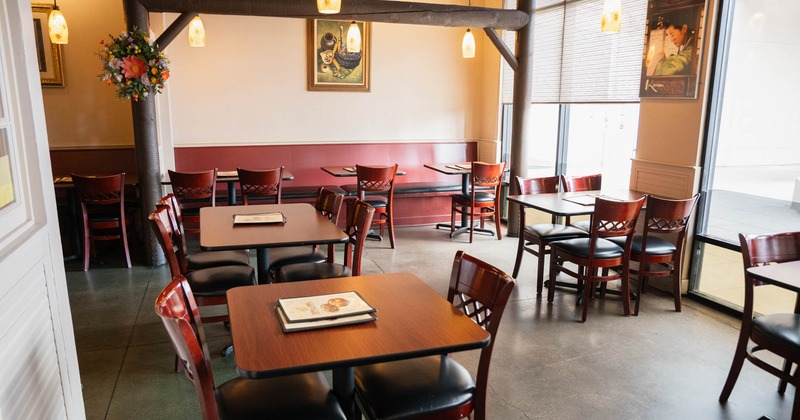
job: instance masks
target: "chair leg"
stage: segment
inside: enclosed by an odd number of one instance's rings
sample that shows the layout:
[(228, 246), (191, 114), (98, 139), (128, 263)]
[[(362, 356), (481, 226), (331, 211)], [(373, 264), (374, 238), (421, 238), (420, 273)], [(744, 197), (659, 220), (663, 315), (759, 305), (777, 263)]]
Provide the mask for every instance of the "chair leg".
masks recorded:
[[(784, 360), (783, 372), (788, 375), (791, 375), (792, 362), (788, 360)], [(778, 392), (780, 395), (784, 395), (787, 385), (787, 381), (781, 380), (780, 380), (778, 388)]]
[(474, 208), (470, 207), (469, 210), (469, 241), (470, 245), (473, 241), (474, 225)]
[(680, 256), (675, 256), (676, 261), (673, 266), (673, 271), (672, 275), (674, 300), (675, 308), (676, 312), (682, 312), (681, 291), (681, 277)]
[[(551, 248), (550, 259), (549, 279), (548, 286), (548, 297), (547, 299), (548, 303), (552, 303), (554, 298), (555, 284), (558, 270), (557, 261), (557, 255)], [(540, 257), (541, 259), (541, 252)]]
[(394, 223), (393, 221), (393, 213), (390, 209), (387, 213), (387, 223), (388, 227), (387, 228), (390, 240), (390, 246), (393, 250), (395, 247)]
[(128, 234), (125, 222), (122, 219), (121, 224), (121, 229), (123, 245), (126, 260), (126, 264), (127, 268), (131, 268), (131, 261), (127, 234)]
[(450, 231), (451, 239), (455, 229), (455, 220), (456, 208), (454, 203), (451, 208), (451, 216)]
[(92, 250), (92, 241), (90, 240), (90, 236), (89, 232), (88, 227), (84, 227), (84, 271), (88, 271), (90, 258)]
[(591, 295), (595, 286), (593, 281), (586, 279), (583, 290), (583, 298), (582, 317), (580, 322), (586, 322), (588, 314), (588, 308), (590, 303)]
[(545, 262), (544, 260), (547, 253), (545, 250), (546, 245), (540, 242), (537, 258), (537, 275), (536, 279), (537, 283), (537, 297), (541, 297), (543, 289), (543, 284), (544, 268)]
[(636, 300), (634, 308), (634, 316), (638, 316), (644, 288), (644, 283), (648, 276), (643, 276), (641, 273), (645, 272), (646, 267), (639, 267), (639, 274), (637, 274), (637, 285)]
[[(517, 252), (515, 260), (515, 263), (512, 276), (516, 279), (518, 276), (521, 264), (522, 257), (524, 252), (525, 242), (524, 235), (521, 231), (519, 234), (519, 240)], [(541, 293), (541, 289), (539, 289), (539, 293)]]
[(495, 223), (498, 240), (502, 240), (502, 227), (500, 215), (500, 205), (499, 196), (495, 203), (494, 214)]
[(749, 339), (749, 332), (742, 330), (738, 341), (729, 373), (718, 400), (722, 403), (727, 401), (734, 387), (743, 366), (747, 349), (746, 349)]
[(624, 313), (626, 317), (631, 315), (630, 300), (630, 274), (629, 267), (623, 265), (622, 270), (623, 270), (621, 282), (621, 294), (623, 306)]

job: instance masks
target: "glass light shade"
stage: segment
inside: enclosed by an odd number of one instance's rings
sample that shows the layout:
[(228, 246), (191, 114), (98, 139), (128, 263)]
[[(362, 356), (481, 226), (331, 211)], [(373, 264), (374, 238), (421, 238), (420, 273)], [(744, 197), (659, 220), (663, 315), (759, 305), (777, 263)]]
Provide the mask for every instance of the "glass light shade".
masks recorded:
[(346, 44), (348, 52), (356, 53), (361, 51), (362, 43), (361, 34), (357, 24), (355, 21), (351, 22), (351, 23), (347, 33), (347, 40)]
[(474, 36), (470, 30), (471, 29), (467, 29), (462, 41), (462, 58), (474, 58), (476, 49)]
[(199, 16), (196, 16), (190, 21), (188, 29), (188, 34), (190, 46), (195, 47), (205, 47), (206, 37), (203, 23)]
[(621, 25), (621, 0), (605, 0), (602, 13), (601, 28), (601, 32), (606, 33), (619, 33)]
[(49, 35), (52, 44), (68, 44), (69, 32), (68, 27), (65, 19), (63, 15), (56, 5), (50, 13), (48, 21)]
[(323, 14), (335, 14), (340, 12), (341, 4), (341, 0), (317, 0), (318, 11)]

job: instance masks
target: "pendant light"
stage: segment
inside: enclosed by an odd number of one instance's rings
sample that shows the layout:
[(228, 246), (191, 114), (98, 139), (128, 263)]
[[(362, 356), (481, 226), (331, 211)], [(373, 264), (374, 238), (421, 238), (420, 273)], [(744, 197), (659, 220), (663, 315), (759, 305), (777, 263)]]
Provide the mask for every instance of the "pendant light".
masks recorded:
[(621, 25), (621, 0), (605, 0), (602, 13), (601, 28), (601, 32), (606, 33), (619, 33)]
[(335, 14), (340, 12), (341, 4), (341, 0), (317, 0), (317, 5), (319, 13), (326, 14)]
[(199, 15), (193, 18), (189, 23), (188, 32), (189, 42), (191, 47), (205, 47), (206, 37), (203, 23)]
[(474, 58), (476, 49), (474, 36), (468, 27), (462, 41), (462, 58)]
[(66, 21), (57, 4), (54, 0), (54, 6), (49, 15), (48, 23), (48, 27), (51, 43), (56, 44), (68, 44), (69, 32)]
[(361, 52), (362, 43), (361, 34), (358, 26), (355, 21), (352, 21), (348, 30), (347, 35), (347, 39), (346, 46), (348, 52), (356, 53)]

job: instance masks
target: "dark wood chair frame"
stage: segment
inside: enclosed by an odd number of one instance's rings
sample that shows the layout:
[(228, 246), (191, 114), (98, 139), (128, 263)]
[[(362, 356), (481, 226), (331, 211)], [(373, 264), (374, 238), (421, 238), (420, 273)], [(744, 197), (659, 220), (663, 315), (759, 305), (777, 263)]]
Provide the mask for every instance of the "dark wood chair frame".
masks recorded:
[[(480, 221), (480, 228), (484, 227), (485, 218), (494, 218), (498, 241), (502, 239), (502, 228), (500, 218), (500, 211), (501, 197), (500, 190), (502, 185), (506, 162), (502, 162), (494, 164), (479, 162), (471, 162), (470, 189), (468, 196), (457, 194), (452, 195), (451, 206), (451, 238), (456, 228), (456, 213), (469, 215), (469, 242), (473, 243), (474, 225), (474, 218), (478, 217)], [(490, 201), (476, 201), (478, 194), (489, 194), (495, 197)]]
[[(575, 228), (558, 224), (556, 215), (552, 215), (550, 224), (538, 224), (530, 227), (535, 230), (529, 230), (526, 221), (526, 206), (519, 205), (520, 233), (518, 247), (512, 276), (517, 279), (524, 251), (537, 257), (537, 272), (536, 276), (537, 286), (537, 296), (541, 296), (543, 287), (545, 256), (550, 254), (549, 242), (557, 240), (588, 236), (584, 231), (577, 232)], [(551, 176), (553, 177), (531, 178), (513, 177), (514, 191), (524, 195), (533, 194), (554, 193), (558, 192), (561, 181), (561, 176)], [(538, 234), (539, 230), (549, 232), (550, 234)]]
[(184, 233), (199, 233), (199, 225), (200, 221), (199, 212), (199, 208), (204, 207), (212, 207), (216, 206), (216, 169), (198, 172), (179, 172), (168, 170), (168, 174), (173, 192), (177, 199), (181, 209), (184, 229)]
[[(460, 419), (466, 417), (481, 420), (486, 419), (486, 399), (490, 364), (494, 346), (497, 340), (498, 329), (507, 303), (516, 283), (513, 278), (501, 270), (460, 250), (456, 253), (453, 264), (447, 298), (457, 310), (461, 311), (491, 334), (491, 341), (489, 345), (481, 349), (474, 394), (471, 400), (463, 405), (444, 411), (431, 406), (432, 412), (417, 418), (432, 419)], [(364, 398), (357, 385), (356, 390), (356, 400), (366, 418), (370, 410), (366, 408)], [(432, 357), (450, 357), (444, 355)], [(404, 363), (401, 361), (389, 363)]]
[[(561, 176), (561, 190), (565, 192), (577, 192), (601, 190), (602, 186), (602, 174), (591, 174), (593, 175), (573, 176)], [(565, 219), (565, 225), (572, 225), (578, 228), (588, 231), (590, 230), (591, 223), (581, 219), (573, 224), (570, 217), (568, 215)]]
[[(374, 166), (356, 165), (357, 185), (357, 196), (360, 200), (365, 201), (375, 208), (375, 214), (378, 218), (372, 222), (379, 226), (379, 236), (375, 236), (375, 238), (381, 239), (383, 235), (383, 226), (387, 226), (390, 242), (390, 248), (395, 249), (394, 219), (393, 216), (393, 202), (395, 186), (395, 181), (398, 168), (397, 164), (390, 166)], [(379, 194), (384, 197), (376, 201), (374, 195)]]
[(134, 218), (128, 216), (125, 204), (125, 172), (116, 175), (104, 176), (82, 176), (74, 174), (71, 175), (75, 188), (75, 193), (81, 208), (84, 249), (84, 271), (88, 270), (91, 256), (96, 256), (96, 241), (121, 240), (127, 267), (131, 268), (131, 262), (128, 238), (128, 227), (132, 226)]
[[(793, 314), (773, 314), (756, 316), (754, 309), (755, 288), (767, 284), (756, 279), (747, 273), (747, 269), (758, 266), (800, 260), (800, 231), (760, 235), (751, 235), (739, 234), (744, 269), (745, 295), (741, 329), (729, 374), (719, 397), (720, 403), (726, 403), (735, 385), (746, 359), (763, 370), (779, 378), (778, 392), (783, 396), (788, 382), (797, 388), (800, 383), (800, 368), (791, 373), (793, 365), (800, 365), (800, 354), (795, 343), (789, 340), (782, 340), (775, 334), (764, 334), (764, 327), (754, 328), (754, 319), (763, 326), (774, 325), (790, 330), (794, 329), (793, 334), (797, 336), (796, 327), (800, 321), (800, 294), (798, 294)], [(756, 353), (763, 350), (784, 359), (783, 369), (769, 363), (768, 358), (761, 358)], [(800, 419), (800, 393), (796, 390), (791, 419)], [(752, 340), (753, 346), (749, 345)]]
[(282, 190), (282, 180), (284, 167), (282, 166), (277, 168), (264, 170), (250, 170), (241, 168), (237, 168), (243, 204), (248, 205), (253, 198), (258, 199), (259, 203), (265, 199), (270, 199), (274, 200), (274, 204), (281, 204)]
[[(630, 316), (630, 259), (633, 234), (638, 217), (646, 197), (642, 196), (639, 200), (629, 201), (607, 200), (597, 197), (589, 238), (582, 238), (551, 242), (550, 278), (548, 284), (548, 302), (553, 303), (557, 273), (564, 273), (577, 279), (579, 285), (582, 285), (583, 305), (581, 323), (586, 321), (591, 297), (595, 289), (595, 283), (600, 283), (617, 280), (621, 280), (621, 294), (625, 316)], [(595, 252), (599, 241), (606, 241), (606, 245), (617, 246), (606, 238), (625, 237), (625, 243), (620, 251), (607, 258), (599, 258)], [(573, 254), (562, 249), (561, 245), (570, 241), (588, 241), (588, 257)], [(571, 262), (579, 266), (574, 271), (564, 266), (564, 262)], [(602, 273), (598, 274), (598, 269), (602, 269)]]
[[(637, 276), (637, 296), (634, 309), (634, 316), (638, 316), (640, 305), (648, 278), (652, 277), (671, 276), (672, 282), (675, 310), (680, 313), (682, 309), (681, 296), (681, 285), (683, 249), (686, 239), (686, 231), (691, 215), (699, 197), (698, 193), (691, 198), (683, 200), (674, 200), (648, 195), (646, 202), (645, 218), (643, 233), (640, 238), (634, 236), (634, 241), (641, 240), (641, 246), (631, 248), (631, 261), (638, 263), (638, 269), (630, 269), (630, 273)], [(674, 245), (675, 251), (671, 253), (647, 253), (648, 243), (653, 237), (669, 241)]]

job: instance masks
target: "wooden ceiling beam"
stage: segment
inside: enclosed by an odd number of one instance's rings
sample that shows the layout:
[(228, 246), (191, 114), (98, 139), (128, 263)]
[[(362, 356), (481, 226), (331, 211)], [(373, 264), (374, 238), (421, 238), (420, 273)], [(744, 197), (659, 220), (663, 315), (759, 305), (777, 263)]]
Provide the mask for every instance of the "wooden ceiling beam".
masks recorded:
[(530, 22), (529, 15), (519, 10), (502, 9), (396, 1), (374, 0), (343, 0), (340, 14), (324, 15), (319, 13), (313, 0), (160, 0), (137, 0), (150, 12), (180, 13), (189, 12), (206, 14), (280, 17), (289, 18), (350, 20), (435, 26), (488, 28), (518, 31)]

